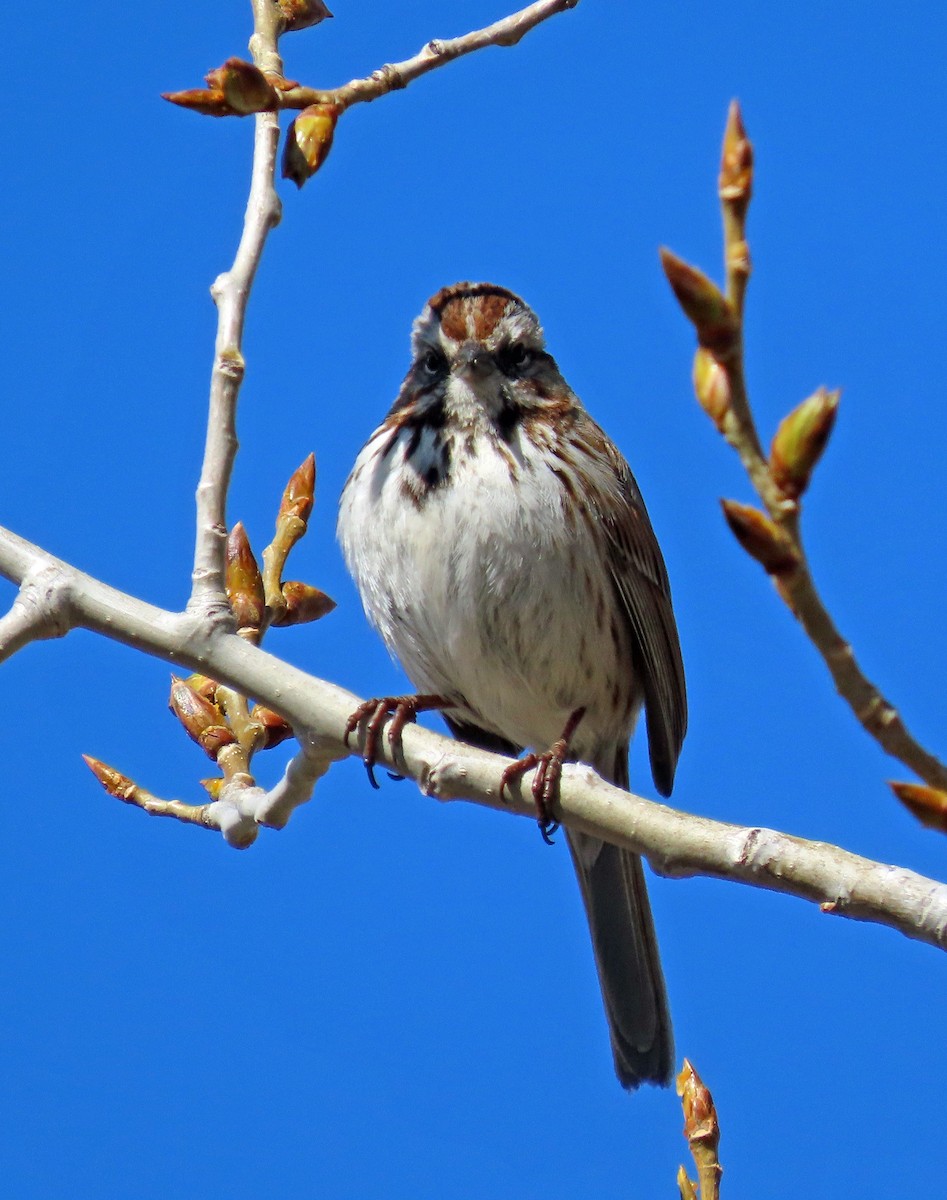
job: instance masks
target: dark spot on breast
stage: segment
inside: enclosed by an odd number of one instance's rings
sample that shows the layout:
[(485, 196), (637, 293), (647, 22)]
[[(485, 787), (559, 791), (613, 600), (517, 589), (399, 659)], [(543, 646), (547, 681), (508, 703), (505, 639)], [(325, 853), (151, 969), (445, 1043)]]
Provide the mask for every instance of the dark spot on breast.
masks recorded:
[(419, 506), (431, 491), (449, 481), (451, 462), (451, 449), (450, 442), (442, 437), (438, 437), (429, 458), (425, 455), (423, 463), (418, 463), (413, 460), (419, 450), (422, 437), (430, 430), (425, 426), (418, 426), (413, 431), (405, 454), (405, 464), (409, 471), (404, 487), (413, 495)]
[(520, 422), (520, 408), (512, 402), (506, 402), (497, 414), (494, 421), (495, 427), (501, 439), (508, 444), (512, 441), (515, 432)]

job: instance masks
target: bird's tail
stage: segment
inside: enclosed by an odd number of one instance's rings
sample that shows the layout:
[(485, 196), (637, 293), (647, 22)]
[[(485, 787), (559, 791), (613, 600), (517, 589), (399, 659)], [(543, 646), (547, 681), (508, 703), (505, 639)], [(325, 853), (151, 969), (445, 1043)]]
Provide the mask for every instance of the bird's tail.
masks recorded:
[[(673, 1040), (665, 985), (641, 860), (637, 854), (575, 831), (567, 830), (567, 837), (585, 905), (613, 1051), (616, 1073), (622, 1086), (631, 1090), (644, 1082), (668, 1085), (673, 1069)], [(596, 764), (601, 774), (619, 786), (628, 788), (627, 747), (620, 747), (613, 762)]]
[[(673, 1040), (664, 980), (640, 856), (584, 834), (567, 830), (567, 837), (585, 905), (614, 1056), (616, 1073), (623, 1087), (633, 1089), (643, 1082), (667, 1085), (671, 1079), (673, 1064)], [(445, 720), (457, 738), (492, 751), (517, 756), (519, 748), (494, 735), (445, 714)], [(628, 789), (628, 744), (618, 747), (613, 757), (593, 763), (602, 776), (622, 788)]]

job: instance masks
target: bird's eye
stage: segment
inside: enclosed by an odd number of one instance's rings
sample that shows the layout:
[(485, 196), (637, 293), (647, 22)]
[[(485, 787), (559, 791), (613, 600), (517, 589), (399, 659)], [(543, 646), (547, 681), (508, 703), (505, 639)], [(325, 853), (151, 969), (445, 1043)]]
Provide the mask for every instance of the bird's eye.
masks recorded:
[(522, 343), (517, 342), (505, 347), (499, 356), (502, 369), (506, 374), (523, 371), (532, 361), (532, 352)]
[(431, 349), (424, 354), (421, 359), (421, 365), (425, 372), (430, 375), (434, 375), (442, 373), (446, 368), (446, 360), (443, 354), (438, 351)]

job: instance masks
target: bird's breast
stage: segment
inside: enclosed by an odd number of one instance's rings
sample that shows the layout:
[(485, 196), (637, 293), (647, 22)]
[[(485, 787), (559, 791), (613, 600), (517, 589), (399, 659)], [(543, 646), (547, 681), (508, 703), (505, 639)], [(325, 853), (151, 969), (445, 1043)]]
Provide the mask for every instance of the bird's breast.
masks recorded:
[(613, 586), (596, 543), (594, 523), (576, 513), (574, 496), (537, 448), (459, 432), (451, 436), (428, 436), (402, 429), (392, 443), (376, 436), (361, 454), (343, 496), (339, 527), (343, 549), (370, 618), (419, 690), (445, 693), (456, 699), (478, 723), (521, 745), (544, 745), (557, 739), (570, 712), (584, 706), (589, 714), (583, 724), (588, 737), (614, 737), (616, 701), (620, 727), (629, 730), (637, 700), (633, 685), (627, 630), (618, 615)]

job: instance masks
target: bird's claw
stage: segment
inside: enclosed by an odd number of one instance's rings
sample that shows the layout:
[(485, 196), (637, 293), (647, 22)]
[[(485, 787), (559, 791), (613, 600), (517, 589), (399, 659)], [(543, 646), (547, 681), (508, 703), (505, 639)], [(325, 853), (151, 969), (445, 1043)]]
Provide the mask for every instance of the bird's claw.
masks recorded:
[(501, 778), (500, 795), (502, 800), (511, 781), (536, 768), (531, 787), (541, 837), (548, 846), (554, 844), (553, 836), (561, 824), (552, 816), (551, 809), (557, 798), (562, 769), (568, 749), (566, 739), (560, 739), (548, 750), (540, 754), (532, 752), (510, 764), (504, 771)]
[[(446, 707), (448, 702), (440, 695), (417, 695), (376, 697), (360, 704), (348, 718), (343, 738), (344, 745), (349, 746), (351, 737), (362, 723), (366, 722), (363, 752), (363, 761), (371, 786), (377, 790), (379, 786), (374, 774), (381, 731), (388, 717), (392, 717), (387, 732), (388, 741), (394, 751), (399, 751), (401, 736), (405, 725), (415, 720), (419, 712)], [(390, 779), (400, 779), (404, 777), (388, 772)]]

